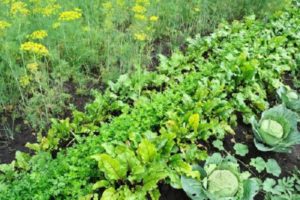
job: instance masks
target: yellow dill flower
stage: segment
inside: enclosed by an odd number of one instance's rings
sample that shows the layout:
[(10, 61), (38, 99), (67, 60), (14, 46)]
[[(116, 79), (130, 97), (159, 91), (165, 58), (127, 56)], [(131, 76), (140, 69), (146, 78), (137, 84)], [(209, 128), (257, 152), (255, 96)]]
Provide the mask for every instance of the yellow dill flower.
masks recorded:
[(59, 20), (62, 21), (72, 21), (78, 19), (82, 17), (82, 13), (80, 9), (76, 9), (72, 11), (66, 11), (61, 13), (59, 17)]
[(57, 13), (61, 7), (59, 4), (52, 4), (48, 5), (44, 7), (37, 7), (33, 9), (34, 14), (35, 13), (39, 13), (43, 15), (44, 16), (50, 16)]
[(146, 20), (146, 16), (144, 15), (139, 14), (135, 14), (135, 16), (134, 17), (139, 20), (145, 21)]
[(11, 24), (5, 21), (0, 20), (0, 31), (1, 31), (11, 26)]
[(135, 39), (139, 41), (145, 41), (147, 39), (147, 35), (144, 33), (135, 33), (134, 36)]
[(25, 87), (29, 85), (30, 83), (30, 77), (27, 75), (23, 75), (25, 76), (21, 76), (19, 80), (20, 85), (23, 87)]
[(140, 5), (135, 5), (132, 9), (133, 12), (138, 13), (144, 13), (146, 10), (146, 8)]
[(36, 55), (45, 56), (49, 54), (49, 52), (47, 48), (43, 45), (39, 43), (31, 42), (26, 42), (22, 44), (21, 45), (20, 50), (23, 51), (25, 51), (36, 54)]
[(28, 65), (26, 66), (28, 70), (32, 73), (33, 73), (37, 72), (38, 68), (38, 63), (35, 62), (33, 63), (26, 64)]
[(12, 15), (15, 15), (19, 13), (20, 14), (24, 15), (28, 15), (30, 11), (27, 8), (27, 4), (23, 2), (14, 2), (11, 7), (10, 11)]
[(46, 15), (44, 16), (49, 16), (56, 13), (60, 8), (61, 10), (61, 6), (59, 4), (55, 4), (53, 5), (49, 5), (44, 8), (42, 14)]
[(34, 31), (30, 36), (31, 39), (43, 39), (48, 36), (47, 32), (44, 30), (36, 30), (38, 31)]
[(150, 21), (154, 22), (158, 21), (159, 17), (157, 16), (151, 16), (150, 19)]

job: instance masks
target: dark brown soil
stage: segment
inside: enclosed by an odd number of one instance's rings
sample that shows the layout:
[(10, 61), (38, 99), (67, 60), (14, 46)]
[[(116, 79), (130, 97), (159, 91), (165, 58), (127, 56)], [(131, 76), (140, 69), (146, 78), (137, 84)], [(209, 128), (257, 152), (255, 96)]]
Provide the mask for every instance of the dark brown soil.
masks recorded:
[[(85, 105), (93, 99), (89, 92), (86, 93), (90, 95), (81, 95), (77, 93), (76, 89), (78, 86), (71, 81), (69, 81), (64, 84), (65, 90), (66, 88), (66, 93), (71, 94), (71, 104), (75, 105), (76, 109), (77, 109), (80, 111), (84, 111), (84, 109)], [(103, 85), (96, 85), (92, 83), (89, 83), (86, 89), (88, 91), (93, 90), (91, 89), (96, 89), (99, 91), (103, 91)], [(71, 114), (67, 114), (68, 116)]]
[(163, 185), (159, 185), (159, 189), (161, 194), (160, 199), (161, 200), (189, 200), (189, 198), (183, 190), (178, 190), (173, 188), (169, 185), (161, 184)]
[(293, 79), (293, 77), (291, 73), (285, 73), (283, 76), (283, 81), (285, 84), (290, 86), (291, 88), (296, 89), (294, 86)]
[[(23, 125), (21, 130), (20, 133), (15, 134), (13, 139), (8, 138), (4, 137), (0, 137), (0, 164), (3, 163), (9, 163), (13, 161), (15, 157), (15, 153), (16, 151), (20, 151), (30, 153), (32, 153), (29, 149), (25, 147), (25, 143), (30, 142), (31, 143), (36, 142), (36, 137), (32, 132), (32, 130), (25, 125)], [(4, 133), (0, 131), (0, 136), (6, 134)]]
[(155, 71), (156, 69), (159, 65), (159, 56), (157, 55), (161, 54), (167, 57), (170, 57), (172, 53), (172, 48), (170, 44), (169, 43), (169, 38), (165, 37), (163, 38), (162, 38), (154, 40), (152, 45), (155, 47), (151, 53), (151, 61), (149, 65), (147, 66), (147, 70), (151, 71)]

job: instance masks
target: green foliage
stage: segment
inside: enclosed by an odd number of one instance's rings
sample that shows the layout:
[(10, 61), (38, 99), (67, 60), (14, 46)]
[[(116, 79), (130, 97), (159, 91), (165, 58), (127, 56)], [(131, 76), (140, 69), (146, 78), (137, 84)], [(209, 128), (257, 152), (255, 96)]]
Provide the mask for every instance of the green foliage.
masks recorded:
[[(238, 1), (199, 1), (195, 0), (189, 1), (181, 0), (171, 1), (105, 0), (91, 1), (87, 3), (77, 0), (73, 1), (59, 0), (47, 0), (43, 1), (35, 0), (13, 1), (1, 0), (0, 11), (0, 40), (1, 44), (0, 51), (0, 71), (1, 75), (0, 82), (0, 113), (14, 114), (13, 118), (22, 118), (32, 127), (38, 130), (46, 128), (52, 117), (61, 117), (63, 113), (70, 109), (69, 104), (72, 100), (71, 95), (75, 96), (89, 93), (90, 85), (99, 85), (100, 80), (106, 82), (114, 80), (121, 74), (139, 70), (143, 66), (155, 66), (156, 62), (153, 53), (168, 53), (172, 49), (181, 47), (183, 39), (196, 33), (207, 33), (211, 31), (224, 19), (236, 19), (248, 14), (255, 13), (263, 17), (262, 13), (275, 11), (284, 7), (284, 3), (277, 0), (251, 3), (247, 0), (243, 0), (242, 4)], [(47, 52), (41, 55), (39, 51), (20, 49), (21, 45), (29, 42), (35, 42)], [(69, 90), (70, 85), (76, 89)], [(35, 48), (32, 44), (29, 48)]]
[(263, 158), (259, 157), (255, 157), (257, 158), (252, 158), (250, 164), (252, 166), (260, 173), (266, 168), (266, 163)]
[(274, 176), (279, 177), (279, 176), (281, 173), (281, 169), (276, 160), (272, 159), (268, 159), (268, 160), (266, 164), (266, 171)]
[(300, 135), (297, 128), (298, 116), (297, 114), (286, 108), (282, 105), (280, 105), (263, 112), (260, 120), (258, 123), (253, 116), (252, 121), (252, 126), (255, 137), (254, 141), (257, 148), (262, 151), (290, 152), (293, 146), (300, 143)]
[[(106, 194), (109, 194), (114, 191), (113, 199), (139, 198), (146, 199), (147, 194), (151, 194), (159, 197), (160, 193), (156, 194), (158, 190), (157, 185), (160, 180), (169, 180), (173, 186), (180, 185), (180, 178), (177, 173), (181, 174), (181, 173), (194, 178), (199, 178), (199, 173), (195, 171), (192, 171), (192, 167), (182, 159), (181, 155), (171, 156), (172, 146), (163, 146), (166, 142), (174, 145), (173, 138), (165, 135), (159, 137), (152, 135), (154, 136), (151, 141), (147, 139), (143, 139), (137, 147), (130, 150), (130, 146), (124, 144), (120, 144), (116, 146), (108, 143), (102, 144), (103, 147), (107, 153), (93, 155), (92, 158), (98, 161), (99, 170), (103, 173), (103, 179), (97, 182), (93, 186), (94, 191), (99, 188), (107, 188), (101, 197), (105, 199)], [(115, 190), (117, 184), (121, 184), (121, 187)], [(168, 141), (161, 141), (164, 137)], [(130, 186), (132, 190), (128, 190)], [(171, 164), (167, 165), (168, 161)], [(156, 147), (157, 144), (159, 148)]]
[(212, 141), (214, 142), (212, 143), (214, 147), (218, 149), (220, 151), (221, 151), (225, 150), (223, 144), (224, 143), (220, 140), (214, 140), (216, 141)]
[(299, 199), (300, 195), (300, 177), (299, 170), (295, 169), (293, 173), (289, 176), (276, 180), (268, 178), (263, 182), (263, 189), (266, 193), (265, 200), (295, 200)]
[[(249, 178), (250, 174), (247, 172), (240, 173), (238, 162), (234, 158), (230, 156), (222, 159), (221, 155), (214, 154), (212, 159), (207, 160), (204, 166), (205, 174), (202, 178), (201, 182), (194, 179), (188, 178), (183, 176), (181, 179), (183, 188), (190, 198), (194, 200), (202, 200), (209, 199), (213, 200), (222, 199), (241, 199), (245, 200), (249, 199), (253, 199), (259, 189), (259, 181), (253, 178)], [(218, 160), (214, 158), (219, 157)]]
[[(235, 110), (243, 113), (244, 120), (249, 121), (250, 117), (256, 112), (262, 111), (267, 108), (268, 104), (266, 101), (266, 83), (271, 87), (276, 87), (279, 81), (280, 74), (284, 72), (287, 68), (274, 70), (270, 70), (276, 62), (278, 67), (284, 65), (281, 63), (289, 63), (292, 69), (295, 65), (292, 60), (292, 54), (295, 50), (288, 49), (283, 53), (281, 48), (278, 47), (278, 52), (274, 52), (274, 58), (270, 62), (269, 52), (262, 48), (252, 46), (253, 43), (261, 41), (268, 41), (269, 35), (261, 35), (261, 38), (257, 38), (255, 32), (264, 30), (262, 24), (256, 25), (254, 18), (247, 18), (247, 23), (244, 24), (236, 22), (231, 27), (227, 24), (223, 24), (219, 31), (212, 36), (205, 39), (199, 38), (192, 40), (186, 57), (181, 53), (174, 53), (169, 61), (163, 57), (157, 73), (143, 71), (134, 73), (130, 77), (127, 75), (121, 76), (119, 80), (115, 83), (111, 83), (109, 89), (103, 94), (98, 94), (94, 103), (88, 105), (86, 117), (88, 122), (98, 123), (112, 119), (111, 112), (116, 112), (127, 113), (129, 108), (132, 106), (132, 101), (147, 104), (147, 102), (155, 100), (155, 104), (159, 105), (155, 109), (161, 108), (167, 110), (172, 107), (181, 107), (178, 105), (183, 105), (188, 109), (193, 108), (199, 115), (199, 126), (202, 136), (206, 139), (212, 135), (218, 135), (221, 137), (227, 132), (234, 133), (230, 125), (234, 125), (236, 116), (232, 114)], [(194, 137), (195, 133), (187, 134), (189, 127), (185, 125), (181, 128), (180, 123), (184, 124), (195, 112), (187, 113), (188, 116), (182, 118), (177, 116), (177, 111), (168, 112), (166, 118), (171, 118), (168, 122), (168, 128), (181, 134), (185, 134), (190, 138)], [(258, 62), (257, 57), (261, 65), (265, 67), (255, 69), (258, 75), (251, 78), (244, 78), (244, 72), (239, 71), (239, 67), (247, 64), (250, 58), (254, 64)], [(209, 59), (200, 57), (197, 55), (206, 53), (209, 49), (213, 50)], [(238, 30), (247, 29), (252, 26), (251, 31), (247, 36)], [(149, 108), (145, 109), (140, 107), (135, 109), (143, 113), (146, 109), (148, 115), (151, 116)], [(157, 93), (163, 90), (169, 90), (171, 87), (172, 91), (165, 92), (163, 96)], [(284, 59), (278, 60), (279, 52), (285, 55)], [(285, 19), (276, 20), (276, 23), (284, 23)], [(274, 28), (271, 26), (266, 28), (266, 33)], [(178, 101), (179, 95), (183, 97), (182, 102)], [(220, 53), (218, 49), (228, 48)], [(192, 72), (182, 74), (182, 70)], [(224, 34), (229, 39), (223, 40)], [(182, 90), (176, 88), (179, 84)], [(195, 101), (200, 101), (194, 107)], [(163, 110), (159, 111), (161, 118)], [(142, 113), (139, 117), (146, 117)], [(240, 50), (243, 43), (243, 50)], [(250, 57), (249, 52), (253, 52)], [(218, 63), (222, 63), (221, 68)], [(147, 117), (148, 121), (152, 117)], [(238, 52), (233, 55), (232, 52)], [(197, 81), (199, 85), (195, 86)], [(222, 43), (218, 41), (222, 39)], [(202, 49), (198, 49), (200, 45)], [(252, 60), (256, 57), (256, 61)], [(192, 123), (188, 124), (192, 127)], [(233, 98), (227, 99), (232, 96)]]
[(276, 160), (272, 159), (268, 159), (266, 163), (263, 158), (259, 157), (255, 157), (257, 158), (252, 158), (250, 164), (252, 166), (260, 173), (265, 170), (266, 170), (267, 173), (271, 174), (276, 177), (279, 177), (281, 173), (281, 169)]
[(298, 113), (300, 113), (300, 98), (298, 93), (297, 92), (290, 89), (286, 87), (280, 87), (277, 91), (278, 94), (280, 98), (286, 107)]
[(234, 148), (236, 152), (237, 155), (244, 156), (247, 154), (248, 154), (249, 151), (248, 146), (240, 143), (236, 143), (234, 146)]
[[(209, 175), (215, 170), (228, 170), (238, 178), (239, 188), (234, 196), (252, 199), (258, 188), (255, 179), (247, 179), (249, 173), (241, 173), (236, 160), (228, 156), (225, 161), (219, 153), (207, 158), (207, 152), (203, 146), (213, 138), (218, 141), (213, 144), (221, 149), (220, 141), (228, 134), (236, 134), (233, 130), (237, 123), (236, 113), (241, 113), (245, 122), (249, 122), (251, 116), (268, 108), (267, 93), (274, 92), (278, 85), (282, 85), (280, 76), (285, 72), (294, 70), (298, 65), (294, 62), (294, 55), (299, 52), (300, 43), (295, 33), (299, 32), (299, 9), (292, 6), (283, 12), (277, 13), (266, 22), (260, 21), (251, 16), (241, 22), (223, 23), (212, 35), (205, 37), (198, 36), (190, 40), (186, 53), (176, 52), (169, 58), (161, 56), (161, 63), (156, 72), (150, 72), (141, 69), (129, 75), (123, 75), (115, 82), (109, 83), (107, 89), (101, 93), (95, 93), (95, 100), (86, 105), (84, 113), (74, 110), (70, 119), (54, 120), (47, 134), (39, 135), (38, 143), (26, 145), (36, 151), (28, 161), (26, 156), (20, 156), (13, 164), (1, 166), (0, 185), (0, 199), (81, 199), (101, 198), (106, 199), (144, 199), (149, 196), (153, 199), (159, 198), (158, 183), (165, 183), (179, 189), (183, 187), (180, 176), (186, 177), (194, 188), (203, 187), (203, 181), (208, 179), (203, 170), (193, 170), (193, 166), (204, 160), (215, 168), (205, 169)], [(277, 175), (279, 170), (272, 160), (268, 170)], [(237, 148), (239, 153), (245, 153), (245, 148)], [(62, 148), (65, 143), (68, 148)]]

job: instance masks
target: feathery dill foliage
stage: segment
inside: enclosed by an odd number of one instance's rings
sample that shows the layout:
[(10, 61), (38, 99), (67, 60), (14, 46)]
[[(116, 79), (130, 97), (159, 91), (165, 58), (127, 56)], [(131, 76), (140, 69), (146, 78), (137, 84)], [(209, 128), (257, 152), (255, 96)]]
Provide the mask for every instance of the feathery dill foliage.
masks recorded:
[[(156, 65), (152, 56), (158, 53), (164, 53), (181, 45), (187, 37), (196, 33), (205, 33), (211, 31), (223, 19), (235, 19), (254, 12), (261, 16), (267, 11), (271, 12), (283, 6), (283, 1), (273, 0), (258, 1), (242, 0), (238, 1), (224, 0), (201, 1), (195, 0), (190, 1), (182, 0), (169, 1), (165, 0), (158, 1), (142, 0), (99, 0), (83, 1), (77, 0), (73, 1), (61, 0), (0, 0), (0, 99), (0, 112), (2, 116), (13, 116), (12, 119), (21, 118), (35, 129), (42, 129), (49, 123), (49, 119), (54, 116), (59, 117), (68, 107), (71, 97), (65, 85), (71, 82), (75, 85), (77, 95), (88, 95), (87, 85), (95, 85), (102, 81), (108, 81), (114, 79), (123, 73), (133, 71), (142, 66)], [(7, 117), (0, 118), (0, 124), (6, 124)], [(14, 133), (14, 127), (10, 127)], [(32, 66), (31, 63), (38, 63)]]

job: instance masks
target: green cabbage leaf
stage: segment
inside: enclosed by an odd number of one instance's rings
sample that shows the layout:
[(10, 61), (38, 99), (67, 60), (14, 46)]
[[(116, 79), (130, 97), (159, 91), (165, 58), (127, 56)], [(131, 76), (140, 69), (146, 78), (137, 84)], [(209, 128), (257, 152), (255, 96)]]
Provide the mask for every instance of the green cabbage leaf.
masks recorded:
[(300, 143), (300, 134), (297, 128), (297, 124), (299, 117), (296, 113), (287, 108), (283, 105), (279, 105), (268, 110), (262, 113), (261, 118), (259, 122), (253, 117), (251, 119), (252, 128), (255, 136), (254, 141), (255, 145), (259, 150), (264, 151), (287, 152), (291, 152), (293, 146)]
[(250, 178), (250, 172), (241, 172), (238, 164), (235, 158), (231, 156), (228, 156), (224, 158), (218, 153), (214, 153), (210, 158), (208, 158), (203, 168), (197, 166), (196, 170), (200, 172), (202, 179), (201, 181), (191, 178), (184, 176), (181, 177), (181, 181), (183, 189), (192, 200), (208, 200), (206, 199), (215, 200), (253, 200), (259, 190), (259, 180), (255, 178)]
[(289, 89), (291, 88), (285, 87), (280, 87), (277, 91), (277, 93), (279, 96), (283, 104), (288, 108), (298, 113), (300, 113), (300, 96), (296, 91)]

